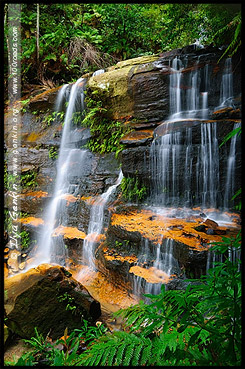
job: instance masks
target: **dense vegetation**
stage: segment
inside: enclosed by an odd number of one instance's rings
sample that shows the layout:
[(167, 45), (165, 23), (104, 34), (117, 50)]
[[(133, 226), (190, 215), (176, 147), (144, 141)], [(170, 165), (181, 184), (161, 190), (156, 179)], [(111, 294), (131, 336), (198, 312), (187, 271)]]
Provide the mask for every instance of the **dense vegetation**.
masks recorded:
[(218, 255), (222, 254), (225, 260), (217, 263), (208, 273), (199, 280), (190, 280), (186, 290), (165, 290), (163, 285), (162, 292), (158, 295), (146, 295), (150, 300), (149, 305), (142, 301), (138, 304), (120, 311), (114, 315), (124, 317), (124, 330), (111, 332), (98, 322), (97, 326), (89, 326), (84, 320), (81, 330), (76, 330), (72, 332), (65, 332), (63, 337), (55, 342), (36, 333), (36, 337), (25, 341), (32, 346), (32, 351), (25, 354), (17, 361), (16, 366), (23, 365), (27, 366), (40, 364), (54, 366), (58, 365), (87, 366), (137, 366), (141, 365), (172, 366), (190, 365), (215, 366), (232, 366), (241, 365), (241, 329), (242, 325), (241, 310), (241, 273), (240, 262), (228, 256), (235, 252), (239, 252), (241, 247), (241, 233), (235, 239), (223, 238), (222, 242), (212, 245), (212, 250)]
[[(199, 40), (202, 44), (231, 45), (227, 53), (231, 54), (241, 44), (241, 13), (239, 4), (116, 4), (35, 4), (22, 4), (21, 22), (22, 54), (22, 81), (25, 86), (30, 83), (46, 85), (50, 87), (74, 80), (84, 74), (113, 64), (117, 61), (144, 55), (158, 53), (187, 45)], [(5, 61), (4, 74), (7, 75), (8, 44), (6, 37), (4, 41)], [(5, 4), (5, 31), (7, 36), (8, 19), (7, 15), (8, 4)]]
[[(81, 320), (81, 329), (71, 332), (65, 331), (63, 337), (56, 341), (44, 337), (36, 331), (36, 336), (26, 342), (33, 348), (12, 365), (29, 366), (42, 365), (47, 366), (70, 365), (74, 366), (119, 365), (125, 366), (156, 365), (161, 366), (204, 365), (241, 365), (241, 275), (240, 260), (231, 260), (232, 250), (240, 251), (241, 245), (241, 234), (232, 240), (227, 238), (212, 247), (215, 254), (224, 256), (222, 263), (217, 262), (215, 267), (199, 280), (187, 280), (188, 287), (184, 290), (166, 291), (163, 287), (160, 295), (148, 295), (150, 303), (143, 302), (127, 309), (119, 311), (116, 315), (124, 318), (124, 326), (122, 331), (110, 331), (102, 325), (92, 326), (85, 320)], [(22, 36), (22, 80), (24, 91), (31, 83), (50, 87), (73, 81), (85, 73), (109, 66), (117, 61), (144, 55), (159, 53), (190, 44), (198, 40), (204, 44), (227, 45), (223, 55), (232, 55), (241, 44), (241, 15), (239, 5), (224, 4), (96, 4), (22, 4), (21, 32)], [(104, 124), (107, 118), (107, 110), (95, 93), (92, 97), (87, 96), (87, 108), (90, 110), (82, 122), (91, 128), (92, 140), (88, 143), (91, 151), (119, 153), (122, 148), (119, 144), (120, 139), (126, 132), (118, 121), (111, 121)], [(146, 194), (147, 190), (136, 181), (125, 178), (122, 183), (123, 198), (141, 200)], [(21, 178), (21, 185), (25, 188), (37, 187), (35, 172), (25, 172)], [(23, 248), (28, 248), (31, 241), (28, 233), (22, 233)], [(56, 159), (57, 155), (56, 148), (51, 146), (49, 153), (50, 159)], [(49, 125), (57, 118), (50, 114), (43, 123)], [(5, 169), (5, 181), (6, 187), (12, 182)], [(8, 44), (5, 37), (4, 44), (6, 62), (8, 51)], [(5, 30), (8, 26), (6, 4), (5, 9)], [(3, 73), (7, 76), (7, 62)], [(37, 27), (39, 31), (39, 40), (37, 44)], [(40, 15), (37, 26), (37, 11)]]

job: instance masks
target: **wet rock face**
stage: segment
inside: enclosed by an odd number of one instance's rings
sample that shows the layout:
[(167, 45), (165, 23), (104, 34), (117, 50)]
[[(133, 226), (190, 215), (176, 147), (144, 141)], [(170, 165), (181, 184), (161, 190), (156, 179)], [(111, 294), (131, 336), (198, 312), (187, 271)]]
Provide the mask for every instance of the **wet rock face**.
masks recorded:
[[(97, 256), (102, 265), (98, 264), (98, 268), (103, 272), (103, 267), (108, 270), (111, 277), (117, 284), (120, 280), (124, 283), (129, 280), (131, 281), (131, 288), (133, 288), (134, 280), (134, 271), (137, 267), (142, 277), (150, 280), (159, 274), (157, 266), (154, 264), (157, 258), (157, 251), (159, 244), (162, 255), (166, 254), (163, 259), (163, 263), (167, 260), (172, 260), (172, 268), (171, 273), (176, 275), (172, 279), (187, 278), (197, 278), (206, 273), (207, 263), (207, 256), (209, 245), (213, 242), (221, 241), (222, 235), (227, 234), (227, 238), (237, 232), (239, 228), (234, 217), (234, 225), (228, 228), (220, 226), (214, 221), (208, 218), (203, 214), (199, 214), (198, 209), (180, 217), (180, 213), (176, 212), (174, 216), (170, 211), (168, 215), (160, 215), (151, 210), (140, 209), (124, 206), (126, 207), (118, 207), (117, 211), (113, 213), (110, 222), (106, 235), (106, 240), (103, 245), (99, 248)], [(166, 283), (174, 284), (171, 278)], [(170, 250), (169, 245), (172, 245)]]
[[(97, 90), (103, 92), (106, 88), (109, 91), (107, 104), (111, 109), (112, 118), (116, 119), (123, 117), (130, 116), (140, 122), (146, 122), (150, 125), (154, 122), (158, 122), (167, 119), (170, 113), (169, 90), (169, 77), (172, 72), (171, 67), (172, 60), (177, 56), (182, 60), (183, 65), (181, 85), (180, 87), (183, 91), (190, 88), (190, 73), (196, 70), (200, 70), (200, 78), (204, 79), (204, 67), (208, 65), (209, 81), (209, 90), (208, 101), (209, 107), (212, 111), (220, 104), (220, 89), (225, 62), (225, 57), (217, 64), (218, 60), (222, 54), (222, 51), (216, 48), (208, 47), (197, 50), (191, 46), (182, 49), (178, 49), (167, 53), (163, 53), (160, 57), (154, 56), (131, 59), (124, 63), (119, 63), (102, 74), (88, 80), (88, 86), (93, 90)], [(233, 57), (233, 69), (235, 72), (233, 76), (234, 96), (239, 96), (241, 92), (241, 65), (239, 60), (239, 56)], [(200, 92), (205, 91), (205, 87), (201, 83), (200, 88)]]
[[(217, 206), (222, 208), (224, 200), (224, 190), (226, 186), (231, 140), (229, 140), (223, 145), (221, 145), (224, 139), (234, 128), (236, 123), (241, 123), (240, 119), (223, 118), (228, 109), (224, 109), (224, 115), (216, 113), (220, 119), (203, 121), (199, 120), (182, 120), (170, 122), (163, 122), (154, 129), (155, 146), (146, 145), (134, 146), (127, 144), (127, 148), (122, 151), (121, 159), (122, 163), (122, 170), (125, 177), (136, 177), (140, 178), (142, 184), (146, 185), (153, 193), (157, 176), (159, 177), (162, 166), (168, 166), (168, 171), (164, 174), (169, 180), (169, 188), (173, 187), (172, 181), (178, 184), (179, 194), (178, 192), (179, 199), (184, 198), (187, 188), (184, 180), (187, 174), (185, 166), (186, 154), (188, 149), (191, 166), (192, 179), (189, 190), (195, 200), (194, 206), (199, 204), (201, 194), (198, 185), (201, 172), (200, 156), (202, 148), (202, 143), (204, 139), (203, 132), (206, 126), (210, 133), (210, 139), (207, 133), (206, 142), (212, 153), (213, 148), (208, 140), (212, 140), (212, 146), (214, 141), (214, 133), (216, 130), (218, 157), (213, 155), (212, 160), (219, 160), (219, 171), (217, 187)], [(178, 135), (178, 146), (176, 146), (176, 151), (178, 148), (178, 161), (169, 160), (168, 164), (160, 162), (163, 154), (161, 150), (161, 139), (170, 135), (174, 134)], [(234, 171), (236, 179), (234, 194), (241, 186), (241, 156), (241, 140), (238, 136), (236, 144), (236, 155)], [(175, 163), (175, 177), (173, 177), (174, 165)], [(156, 160), (158, 160), (158, 166), (156, 169)], [(230, 201), (230, 208), (234, 205)], [(168, 149), (167, 145), (164, 150)]]
[[(45, 336), (48, 335), (54, 339), (56, 339), (62, 336), (66, 327), (68, 327), (68, 332), (75, 328), (80, 328), (82, 323), (80, 318), (84, 318), (94, 322), (101, 314), (99, 303), (91, 297), (86, 288), (76, 281), (66, 269), (62, 267), (44, 264), (36, 268), (6, 280), (5, 288), (7, 292), (5, 304), (6, 316), (6, 325), (14, 332), (24, 338), (29, 338), (35, 335), (34, 328), (35, 326), (39, 332)], [(68, 302), (74, 308), (72, 310), (67, 309)]]

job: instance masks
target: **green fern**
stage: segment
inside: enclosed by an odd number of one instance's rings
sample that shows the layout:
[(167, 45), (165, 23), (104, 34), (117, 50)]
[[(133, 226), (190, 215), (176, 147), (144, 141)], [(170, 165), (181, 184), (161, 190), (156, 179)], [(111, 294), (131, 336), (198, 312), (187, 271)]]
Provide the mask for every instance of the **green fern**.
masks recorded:
[(232, 40), (224, 52), (219, 59), (218, 64), (222, 58), (223, 58), (227, 53), (229, 57), (231, 57), (236, 53), (238, 49), (241, 45), (241, 12), (239, 12), (233, 19), (232, 21), (216, 32), (214, 36), (213, 35), (213, 40), (218, 36), (226, 33), (227, 32), (233, 32), (230, 30), (234, 29), (233, 31), (234, 35)]
[(150, 361), (152, 346), (151, 340), (149, 338), (139, 337), (135, 335), (125, 332), (115, 332), (112, 334), (108, 334), (98, 339), (97, 342), (90, 346), (90, 347), (85, 353), (81, 355), (79, 360), (76, 365), (90, 366), (94, 365), (107, 366), (130, 366), (145, 365), (149, 363)]

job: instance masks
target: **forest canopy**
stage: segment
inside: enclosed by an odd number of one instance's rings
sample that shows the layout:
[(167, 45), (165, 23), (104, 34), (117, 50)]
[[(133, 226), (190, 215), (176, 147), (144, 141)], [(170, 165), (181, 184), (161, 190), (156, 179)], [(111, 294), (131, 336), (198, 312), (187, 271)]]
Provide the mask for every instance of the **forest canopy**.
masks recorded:
[[(60, 4), (29, 4), (22, 4), (21, 21), (22, 55), (22, 83), (43, 83), (43, 81), (48, 80), (55, 85), (75, 80), (83, 74), (100, 68), (104, 68), (118, 61), (145, 55), (156, 54), (185, 46), (196, 42), (205, 45), (212, 43), (216, 46), (229, 45), (236, 37), (236, 31), (241, 22), (241, 15), (240, 4), (172, 4), (116, 3)], [(5, 76), (7, 73), (8, 44), (5, 36), (4, 44), (5, 56)], [(8, 4), (5, 4), (5, 35), (7, 35), (8, 19)], [(239, 41), (239, 36), (235, 43), (235, 47)]]

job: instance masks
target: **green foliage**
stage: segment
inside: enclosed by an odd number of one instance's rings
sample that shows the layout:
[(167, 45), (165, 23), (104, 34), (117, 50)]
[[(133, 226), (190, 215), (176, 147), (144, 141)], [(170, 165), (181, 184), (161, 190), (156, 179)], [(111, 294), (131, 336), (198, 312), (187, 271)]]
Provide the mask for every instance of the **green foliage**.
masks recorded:
[(54, 111), (51, 113), (46, 115), (42, 121), (45, 125), (45, 126), (49, 126), (58, 120), (61, 122), (65, 121), (64, 120), (64, 117), (65, 113), (63, 111), (59, 112)]
[(241, 25), (242, 27), (241, 18), (241, 12), (239, 12), (230, 22), (216, 32), (213, 37), (214, 41), (218, 36), (223, 35), (223, 37), (228, 34), (228, 37), (231, 39), (229, 44), (225, 51), (222, 55), (218, 61), (219, 62), (222, 58), (228, 54), (229, 57), (231, 57), (236, 53), (238, 49), (241, 45)]
[(117, 331), (112, 334), (108, 334), (101, 337), (97, 342), (92, 344), (87, 352), (79, 358), (75, 364), (85, 366), (121, 366), (146, 365), (148, 362), (151, 355), (151, 351), (153, 346), (152, 342), (149, 338), (141, 337), (124, 332)]
[(122, 180), (121, 185), (122, 193), (125, 200), (134, 201), (142, 201), (147, 195), (147, 190), (146, 186), (142, 186), (139, 181), (138, 177), (124, 177)]
[(241, 246), (241, 233), (234, 238), (223, 238), (222, 242), (216, 243), (212, 248), (216, 254), (224, 254), (224, 263), (219, 263), (198, 281), (191, 280), (186, 290), (171, 290), (165, 291), (164, 284), (159, 295), (146, 295), (151, 301), (148, 305), (142, 301), (138, 304), (118, 312), (114, 315), (123, 317), (125, 321), (125, 329), (130, 332), (114, 332), (101, 337), (80, 356), (79, 364), (86, 365), (127, 365), (131, 366), (146, 365), (166, 366), (197, 365), (201, 366), (220, 365), (241, 365), (241, 274), (239, 266), (240, 260), (231, 261), (229, 257), (231, 250), (239, 250)]
[[(107, 107), (103, 104), (104, 96), (101, 96), (97, 90), (92, 92), (88, 90), (85, 100), (88, 111), (81, 125), (89, 126), (90, 130), (92, 136), (88, 144), (88, 148), (93, 152), (97, 152), (101, 154), (106, 153), (115, 152), (116, 158), (125, 146), (120, 143), (121, 138), (127, 133), (129, 133), (131, 129), (124, 126), (122, 122), (117, 121), (110, 119), (110, 114), (108, 111)], [(104, 94), (108, 93), (104, 90)]]
[(9, 173), (7, 168), (7, 164), (8, 163), (4, 162), (4, 189), (5, 191), (12, 190), (13, 188), (13, 184), (19, 185), (19, 176), (15, 176), (15, 175)]
[(241, 126), (238, 127), (234, 129), (225, 136), (223, 140), (219, 146), (220, 147), (222, 146), (229, 140), (237, 134), (239, 137), (241, 134)]
[(58, 155), (57, 148), (53, 146), (52, 145), (49, 149), (49, 158), (55, 160), (57, 159)]
[(75, 303), (73, 302), (75, 301), (74, 297), (70, 296), (66, 291), (62, 296), (58, 296), (58, 301), (61, 302), (65, 301), (67, 304), (66, 303), (66, 308), (64, 309), (68, 310), (72, 311), (71, 312), (75, 314), (76, 312), (77, 307)]
[(24, 341), (30, 348), (27, 353), (23, 354), (16, 362), (5, 362), (6, 366), (10, 365), (19, 366), (34, 366), (38, 365), (53, 366), (71, 366), (76, 365), (79, 357), (79, 352), (90, 343), (97, 339), (107, 331), (103, 324), (99, 324), (96, 326), (90, 326), (87, 320), (82, 320), (82, 329), (74, 329), (69, 336), (67, 327), (64, 332), (64, 336), (57, 340), (53, 341), (48, 336), (44, 337), (41, 333), (40, 335), (35, 327), (35, 336), (30, 339), (24, 339)]
[(30, 98), (29, 98), (25, 100), (21, 100), (21, 104), (22, 104), (21, 108), (21, 112), (25, 113), (27, 111), (26, 107), (27, 108), (30, 101)]
[(28, 231), (23, 230), (20, 234), (21, 238), (21, 249), (23, 250), (27, 249), (30, 245), (31, 240), (30, 239), (30, 235)]
[[(209, 44), (213, 40), (219, 46), (223, 44), (230, 43), (227, 53), (231, 54), (235, 52), (240, 42), (240, 26), (237, 22), (239, 17), (240, 4), (188, 4), (184, 3), (150, 4), (125, 4), (121, 3), (105, 4), (94, 3), (88, 4), (39, 4), (40, 13), (39, 28), (39, 59), (37, 55), (36, 35), (37, 5), (33, 4), (22, 4), (21, 22), (22, 74), (23, 82), (57, 84), (79, 77), (83, 74), (115, 64), (115, 60), (122, 60), (143, 55), (149, 55), (181, 47), (194, 42), (198, 38), (205, 44)], [(4, 72), (7, 75), (8, 45), (6, 37), (8, 29), (8, 22), (7, 5), (5, 9), (5, 20), (4, 57), (6, 61)]]
[(29, 170), (21, 174), (21, 179), (20, 184), (21, 182), (21, 187), (26, 188), (33, 188), (37, 186), (37, 182), (36, 180), (37, 176), (37, 172), (33, 170)]

